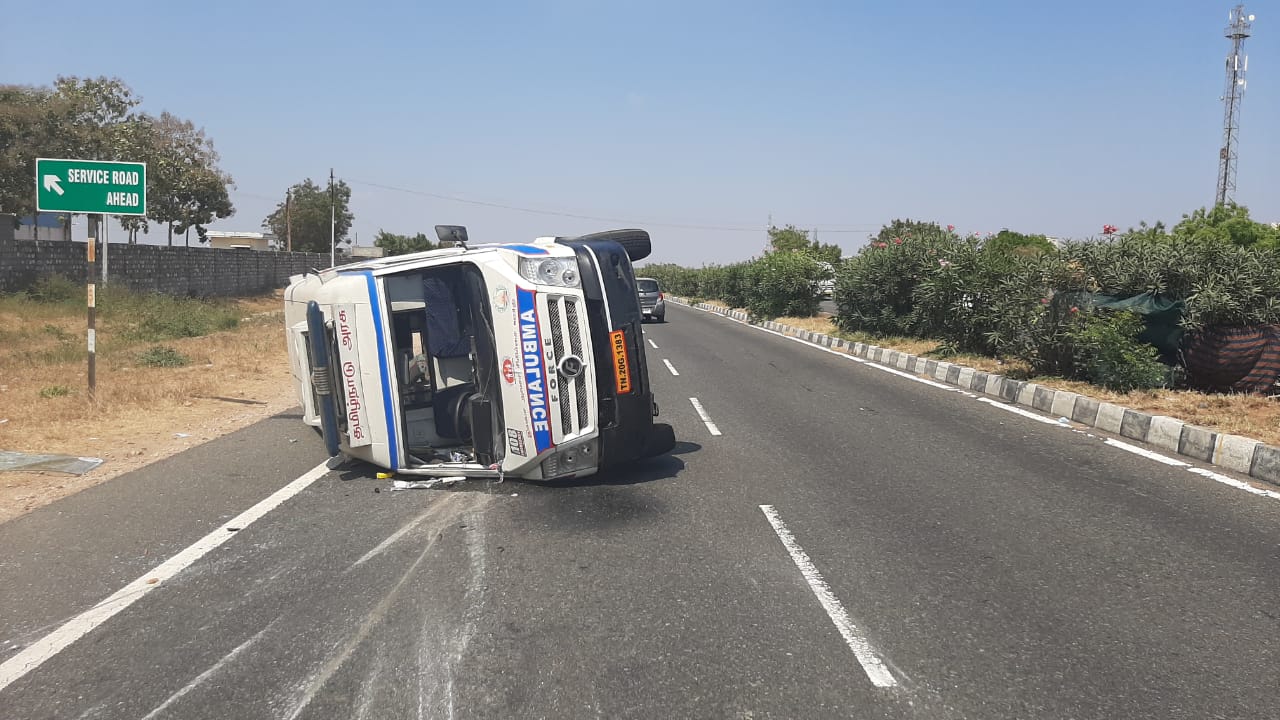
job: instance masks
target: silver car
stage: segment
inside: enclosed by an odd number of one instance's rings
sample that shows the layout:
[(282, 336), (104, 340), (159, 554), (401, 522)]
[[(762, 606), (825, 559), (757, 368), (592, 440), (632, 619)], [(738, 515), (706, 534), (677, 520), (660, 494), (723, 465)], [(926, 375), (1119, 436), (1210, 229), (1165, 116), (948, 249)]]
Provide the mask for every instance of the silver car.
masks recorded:
[(665, 305), (664, 294), (657, 279), (640, 277), (635, 280), (642, 313), (642, 319), (655, 319), (659, 322), (665, 322)]

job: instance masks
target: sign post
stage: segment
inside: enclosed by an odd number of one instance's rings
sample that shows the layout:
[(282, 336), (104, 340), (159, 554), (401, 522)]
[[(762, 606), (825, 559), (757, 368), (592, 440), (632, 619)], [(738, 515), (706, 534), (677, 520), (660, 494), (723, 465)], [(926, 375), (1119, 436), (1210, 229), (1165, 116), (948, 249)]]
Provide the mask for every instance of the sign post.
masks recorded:
[[(83, 213), (90, 216), (86, 252), (87, 330), (87, 371), (89, 399), (94, 401), (96, 393), (96, 244), (104, 233), (104, 215), (121, 215), (142, 216), (146, 215), (146, 163), (66, 159), (36, 158), (37, 212)], [(107, 249), (104, 244), (104, 272)]]

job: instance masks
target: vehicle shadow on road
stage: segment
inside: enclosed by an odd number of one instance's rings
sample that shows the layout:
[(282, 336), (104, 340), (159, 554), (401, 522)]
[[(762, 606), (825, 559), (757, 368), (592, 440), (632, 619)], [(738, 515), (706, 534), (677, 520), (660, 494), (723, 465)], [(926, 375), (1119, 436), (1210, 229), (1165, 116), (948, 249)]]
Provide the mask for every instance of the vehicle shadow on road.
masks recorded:
[(681, 456), (702, 450), (702, 446), (696, 443), (678, 441), (670, 453), (664, 455), (643, 459), (623, 467), (612, 468), (582, 479), (575, 479), (543, 482), (539, 481), (518, 481), (549, 488), (634, 485), (659, 480), (676, 478), (686, 465)]
[[(521, 486), (545, 488), (577, 488), (599, 486), (624, 486), (676, 478), (686, 465), (681, 456), (702, 450), (701, 444), (678, 441), (670, 453), (637, 461), (624, 467), (612, 468), (585, 478), (551, 481), (526, 480), (521, 478), (507, 477), (502, 484), (509, 486)], [(382, 469), (363, 461), (349, 459), (337, 472), (339, 479), (343, 481), (375, 480), (377, 475)], [(496, 481), (472, 480), (446, 489), (452, 492), (493, 492), (498, 484)], [(396, 478), (406, 480), (425, 479), (401, 475)]]

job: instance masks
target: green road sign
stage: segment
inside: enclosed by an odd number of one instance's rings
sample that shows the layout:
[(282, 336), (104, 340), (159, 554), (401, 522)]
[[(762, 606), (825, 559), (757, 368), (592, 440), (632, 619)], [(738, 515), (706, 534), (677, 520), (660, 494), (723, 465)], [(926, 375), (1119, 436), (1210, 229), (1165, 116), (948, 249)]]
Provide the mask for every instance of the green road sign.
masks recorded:
[(146, 215), (146, 163), (37, 158), (36, 164), (37, 210), (41, 212), (57, 212), (123, 215)]

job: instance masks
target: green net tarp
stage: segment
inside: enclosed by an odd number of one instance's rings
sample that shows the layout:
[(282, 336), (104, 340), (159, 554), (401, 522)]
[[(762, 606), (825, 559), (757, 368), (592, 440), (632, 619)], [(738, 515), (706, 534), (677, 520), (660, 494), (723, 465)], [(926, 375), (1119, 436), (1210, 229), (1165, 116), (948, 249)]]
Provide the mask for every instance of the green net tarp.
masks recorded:
[(1185, 306), (1185, 301), (1169, 299), (1152, 293), (1144, 293), (1126, 298), (1100, 294), (1094, 296), (1095, 306), (1103, 309), (1131, 311), (1143, 317), (1145, 329), (1137, 338), (1156, 347), (1166, 361), (1172, 362), (1176, 357), (1183, 338), (1184, 330), (1179, 326)]
[(1077, 306), (1088, 311), (1095, 311), (1101, 309), (1132, 312), (1142, 317), (1145, 326), (1138, 339), (1157, 348), (1163, 361), (1169, 364), (1176, 363), (1184, 332), (1180, 325), (1185, 303), (1180, 300), (1174, 300), (1150, 293), (1126, 297), (1081, 291), (1060, 292), (1054, 301), (1061, 307), (1068, 305)]

